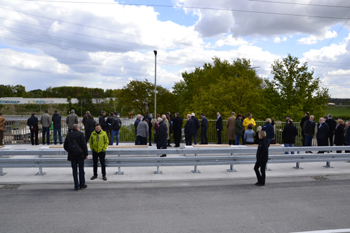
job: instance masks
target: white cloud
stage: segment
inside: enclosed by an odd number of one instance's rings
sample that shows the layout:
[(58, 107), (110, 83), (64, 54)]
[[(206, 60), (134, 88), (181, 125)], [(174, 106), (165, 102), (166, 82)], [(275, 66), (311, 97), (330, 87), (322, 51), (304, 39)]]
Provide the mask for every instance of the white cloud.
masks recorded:
[(279, 37), (275, 37), (274, 39), (274, 43), (280, 43), (282, 40), (283, 42), (287, 40), (287, 37), (283, 37), (282, 39)]
[(214, 47), (221, 47), (227, 45), (232, 46), (247, 45), (248, 43), (247, 41), (242, 38), (235, 38), (231, 35), (229, 35), (227, 36), (222, 38), (216, 41)]
[(330, 32), (332, 31), (327, 31), (325, 34), (320, 36), (312, 35), (308, 37), (303, 37), (305, 38), (298, 39), (298, 43), (301, 44), (306, 44), (310, 45), (315, 44), (319, 41), (321, 41), (325, 39), (334, 38), (338, 36), (338, 35), (336, 31)]

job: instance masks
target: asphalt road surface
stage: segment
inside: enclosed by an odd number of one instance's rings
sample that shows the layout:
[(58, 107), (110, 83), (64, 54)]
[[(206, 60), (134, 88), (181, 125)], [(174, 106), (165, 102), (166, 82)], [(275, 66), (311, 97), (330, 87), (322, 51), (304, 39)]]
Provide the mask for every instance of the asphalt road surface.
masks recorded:
[(243, 233), (298, 232), (350, 228), (350, 180), (339, 180), (307, 181), (271, 183), (264, 187), (257, 187), (249, 183), (243, 184), (222, 183), (213, 181), (200, 185), (199, 184), (171, 187), (167, 184), (150, 187), (135, 184), (126, 188), (119, 184), (95, 186), (91, 185), (86, 190), (76, 191), (64, 184), (39, 185), (32, 189), (30, 185), (26, 185), (15, 190), (8, 190), (0, 189), (0, 233), (40, 232), (85, 232), (153, 232), (234, 232)]

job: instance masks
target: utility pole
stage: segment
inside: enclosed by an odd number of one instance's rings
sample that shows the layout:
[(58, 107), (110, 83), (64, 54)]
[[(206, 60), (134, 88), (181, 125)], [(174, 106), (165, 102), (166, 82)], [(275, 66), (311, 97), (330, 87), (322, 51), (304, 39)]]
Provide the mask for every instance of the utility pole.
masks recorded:
[(154, 99), (154, 118), (156, 118), (156, 75), (157, 71), (156, 73), (157, 68), (156, 70), (157, 64), (157, 50), (154, 50), (155, 58), (155, 88), (154, 92), (155, 90), (154, 96), (155, 94)]

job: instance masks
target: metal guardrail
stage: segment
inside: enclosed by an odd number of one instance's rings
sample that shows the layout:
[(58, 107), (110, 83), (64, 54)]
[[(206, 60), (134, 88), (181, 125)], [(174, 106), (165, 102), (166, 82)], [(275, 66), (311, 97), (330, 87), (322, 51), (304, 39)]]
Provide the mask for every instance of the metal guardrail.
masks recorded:
[[(152, 149), (147, 150), (141, 149), (108, 149), (106, 152), (107, 156), (106, 161), (106, 166), (111, 167), (118, 167), (118, 171), (114, 174), (123, 174), (120, 167), (147, 167), (152, 166), (157, 167), (156, 175), (162, 173), (159, 169), (160, 166), (195, 166), (191, 173), (196, 173), (200, 172), (196, 166), (215, 165), (230, 165), (230, 168), (226, 171), (233, 172), (237, 171), (232, 167), (236, 164), (253, 164), (256, 160), (256, 155), (251, 155), (256, 153), (257, 148), (246, 148), (232, 147), (230, 148), (197, 148), (175, 149), (162, 150)], [(0, 150), (0, 175), (5, 175), (2, 168), (17, 168), (38, 167), (39, 171), (36, 175), (42, 175), (46, 174), (42, 170), (43, 167), (70, 167), (71, 163), (66, 160), (67, 152), (62, 149), (49, 149), (45, 150)], [(269, 163), (296, 163), (296, 169), (301, 169), (300, 162), (326, 162), (326, 168), (331, 168), (330, 161), (350, 161), (350, 153), (337, 153), (311, 154), (299, 153), (305, 151), (341, 151), (350, 149), (348, 146), (340, 146), (328, 147), (273, 147), (269, 148), (269, 153), (281, 153), (294, 151), (297, 154), (279, 154), (269, 155)], [(152, 155), (157, 157), (121, 157), (121, 155), (138, 155), (141, 153), (144, 155)], [(185, 157), (159, 157), (162, 154), (180, 154), (185, 155)], [(29, 156), (34, 154), (39, 158), (16, 158), (16, 156)], [(64, 156), (64, 158), (42, 158), (43, 155), (48, 156)], [(84, 165), (88, 167), (93, 167), (93, 162), (89, 160)], [(213, 156), (212, 154), (218, 155), (221, 154), (229, 154), (226, 156)], [(209, 155), (211, 156), (198, 156), (198, 154)], [(111, 155), (117, 155), (118, 157), (110, 158)], [(11, 158), (4, 158), (4, 156), (14, 156)], [(189, 154), (195, 154), (191, 157), (186, 157)]]

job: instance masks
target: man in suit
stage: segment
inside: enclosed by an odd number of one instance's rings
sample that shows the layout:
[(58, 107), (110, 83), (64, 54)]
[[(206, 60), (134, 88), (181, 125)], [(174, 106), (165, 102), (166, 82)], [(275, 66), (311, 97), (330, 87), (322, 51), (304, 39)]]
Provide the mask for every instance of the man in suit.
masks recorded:
[(329, 128), (328, 139), (329, 137), (330, 146), (333, 146), (334, 141), (333, 138), (335, 131), (336, 125), (337, 125), (336, 121), (332, 119), (332, 115), (330, 113), (327, 120), (326, 121), (327, 125), (328, 123)]
[[(328, 142), (329, 128), (328, 124), (326, 123), (324, 118), (320, 118), (317, 126), (317, 130), (316, 137), (318, 146), (328, 146)], [(320, 151), (317, 153), (324, 153), (324, 151)]]
[(175, 113), (175, 117), (173, 119), (173, 135), (175, 143), (175, 147), (180, 147), (180, 143), (182, 134), (182, 130), (183, 118), (182, 119), (179, 115), (179, 113)]
[(218, 138), (218, 143), (216, 144), (222, 144), (221, 135), (221, 133), (223, 129), (222, 120), (222, 116), (221, 118), (220, 112), (217, 112), (217, 116), (216, 127)]
[(304, 117), (301, 119), (300, 126), (302, 130), (302, 145), (305, 146), (305, 133), (303, 128), (304, 124), (308, 119), (309, 121), (309, 112), (306, 112)]
[(191, 118), (191, 115), (189, 114), (187, 114), (187, 121), (185, 127), (185, 138), (186, 144), (187, 146), (191, 146), (192, 144), (192, 139), (193, 135), (195, 132), (195, 126), (194, 122)]
[[(309, 119), (305, 121), (303, 125), (303, 129), (305, 137), (305, 146), (312, 146), (312, 139), (314, 135), (315, 127), (314, 117), (312, 114)], [(306, 153), (313, 153), (310, 151), (306, 151)]]
[(194, 143), (196, 146), (197, 142), (197, 133), (200, 126), (199, 124), (199, 120), (195, 117), (195, 113), (192, 113), (191, 115), (191, 119), (193, 120), (195, 127), (195, 131), (193, 137), (194, 135)]
[(199, 114), (201, 115), (202, 120), (200, 125), (201, 127), (201, 144), (208, 144), (207, 133), (208, 125), (208, 121), (204, 114), (204, 113)]

